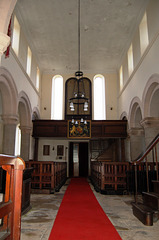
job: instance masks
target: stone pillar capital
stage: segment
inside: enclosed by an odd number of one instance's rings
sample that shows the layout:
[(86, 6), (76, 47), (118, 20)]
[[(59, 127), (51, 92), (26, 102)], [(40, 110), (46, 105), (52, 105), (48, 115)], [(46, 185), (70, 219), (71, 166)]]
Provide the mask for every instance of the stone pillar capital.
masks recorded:
[(6, 50), (10, 43), (10, 37), (7, 35), (1, 32), (0, 33), (0, 54), (2, 55)]
[(3, 124), (11, 124), (9, 125), (13, 124), (17, 125), (19, 120), (19, 119), (18, 115), (1, 115), (1, 119), (3, 120)]
[(33, 127), (24, 126), (20, 126), (21, 132), (23, 134), (31, 134), (32, 128)]
[(144, 129), (142, 128), (130, 128), (128, 131), (129, 136), (133, 135), (134, 136), (143, 136), (144, 134)]
[(150, 128), (158, 128), (159, 126), (159, 118), (149, 117), (144, 118), (141, 122), (140, 121), (141, 125), (145, 128), (143, 129)]

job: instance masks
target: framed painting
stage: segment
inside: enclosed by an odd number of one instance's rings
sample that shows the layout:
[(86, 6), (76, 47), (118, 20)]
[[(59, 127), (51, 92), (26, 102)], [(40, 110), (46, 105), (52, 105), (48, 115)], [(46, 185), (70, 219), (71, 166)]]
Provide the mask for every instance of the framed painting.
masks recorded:
[(43, 145), (43, 155), (50, 155), (50, 145)]
[(57, 156), (63, 156), (64, 154), (64, 145), (57, 145)]
[(91, 120), (87, 120), (87, 124), (81, 123), (81, 121), (80, 120), (76, 120), (73, 124), (71, 120), (68, 120), (68, 138), (91, 138)]

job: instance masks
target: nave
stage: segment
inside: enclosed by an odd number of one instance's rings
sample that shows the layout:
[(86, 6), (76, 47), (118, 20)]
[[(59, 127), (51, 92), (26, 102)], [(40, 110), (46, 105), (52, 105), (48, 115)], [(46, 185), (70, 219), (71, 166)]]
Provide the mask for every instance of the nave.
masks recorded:
[[(145, 240), (149, 239), (158, 240), (158, 235), (159, 221), (150, 227), (144, 225), (133, 215), (132, 210), (131, 202), (134, 200), (132, 195), (103, 195), (95, 191), (91, 183), (89, 183), (92, 190), (99, 203), (104, 211), (111, 222), (115, 227), (120, 236), (124, 240)], [(54, 194), (31, 194), (31, 203), (32, 209), (27, 213), (22, 216), (21, 236), (21, 240), (26, 240), (30, 239), (39, 240), (48, 240), (50, 235), (51, 230), (57, 214), (64, 195), (68, 186), (70, 182), (70, 179), (68, 179), (64, 186), (59, 191)], [(61, 230), (62, 232), (62, 225)]]

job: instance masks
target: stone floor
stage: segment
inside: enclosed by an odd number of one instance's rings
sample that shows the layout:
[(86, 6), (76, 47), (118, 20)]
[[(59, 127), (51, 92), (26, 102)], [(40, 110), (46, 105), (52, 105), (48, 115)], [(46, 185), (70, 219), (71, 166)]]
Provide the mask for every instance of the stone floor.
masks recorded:
[[(132, 212), (131, 203), (133, 200), (133, 196), (123, 195), (124, 196), (110, 195), (103, 195), (94, 191), (94, 189), (91, 185), (91, 187), (94, 193), (101, 206), (109, 218), (112, 223), (115, 227), (123, 240), (149, 240), (147, 239), (158, 240), (159, 238), (159, 221), (150, 227), (143, 225), (138, 219), (134, 217)], [(26, 240), (30, 239), (37, 240), (48, 240), (50, 232), (61, 202), (68, 185), (68, 181), (60, 190), (61, 191), (54, 194), (47, 195), (41, 194), (31, 194), (31, 203), (32, 209), (26, 214), (22, 216), (21, 240)]]

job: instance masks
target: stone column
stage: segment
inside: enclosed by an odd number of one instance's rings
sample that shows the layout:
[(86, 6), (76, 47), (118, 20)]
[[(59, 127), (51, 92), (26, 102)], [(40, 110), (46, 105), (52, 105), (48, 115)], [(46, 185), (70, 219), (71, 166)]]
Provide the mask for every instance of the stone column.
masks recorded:
[[(145, 139), (146, 147), (148, 147), (148, 146), (159, 133), (159, 118), (148, 117), (146, 118), (141, 121), (141, 125), (144, 127), (145, 135)], [(153, 161), (153, 158), (152, 153), (151, 151), (149, 155), (148, 153), (147, 159), (148, 157), (148, 161)], [(158, 155), (157, 157), (159, 158), (159, 157)], [(157, 154), (159, 155), (159, 153)]]
[(31, 127), (21, 126), (20, 125), (21, 133), (21, 154), (20, 154), (23, 160), (25, 161), (29, 161), (29, 157), (30, 143), (30, 137), (32, 128)]
[(147, 147), (153, 139), (159, 134), (159, 118), (148, 117), (146, 118), (141, 121), (141, 125), (142, 125), (145, 131), (145, 142)]
[(130, 138), (130, 151), (131, 161), (135, 160), (140, 154), (144, 151), (145, 147), (144, 133), (144, 129), (142, 128), (132, 128), (128, 131)]
[(3, 154), (14, 155), (15, 147), (15, 138), (16, 128), (18, 121), (18, 116), (2, 116), (3, 124), (3, 139), (2, 152)]

